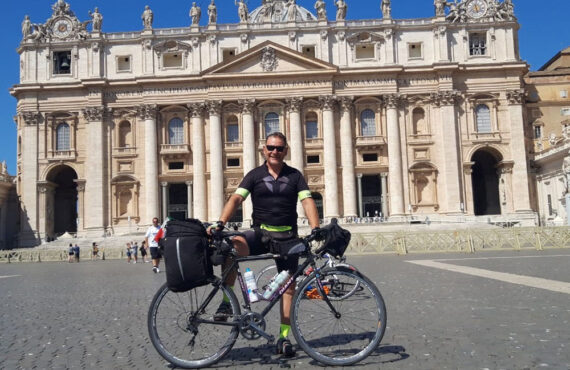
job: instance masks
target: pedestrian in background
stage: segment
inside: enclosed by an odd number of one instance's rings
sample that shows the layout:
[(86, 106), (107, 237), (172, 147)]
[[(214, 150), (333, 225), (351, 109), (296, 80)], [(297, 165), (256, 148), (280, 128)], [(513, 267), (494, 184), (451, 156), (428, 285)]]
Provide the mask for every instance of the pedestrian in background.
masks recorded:
[(146, 248), (145, 241), (143, 240), (140, 247), (140, 250), (143, 261), (143, 263), (145, 263), (150, 262), (146, 260), (147, 252)]
[(80, 261), (80, 248), (76, 243), (73, 248), (74, 255), (75, 261), (75, 262), (79, 263)]
[(155, 239), (160, 230), (160, 227), (158, 223), (158, 218), (152, 218), (152, 224), (147, 230), (145, 237), (146, 244), (150, 249), (150, 254), (152, 259), (153, 269), (153, 273), (160, 273), (159, 265), (161, 257), (158, 246), (158, 242)]
[(92, 253), (91, 260), (96, 260), (98, 256), (98, 250), (99, 252), (98, 246), (94, 241), (92, 244)]
[(131, 247), (132, 245), (131, 251), (132, 257), (134, 261), (132, 262), (135, 264), (137, 263), (138, 257), (138, 243), (136, 242), (134, 242), (134, 246), (131, 241)]
[(69, 263), (73, 262), (74, 252), (74, 248), (72, 244), (70, 242), (68, 249), (68, 261)]
[(132, 250), (131, 243), (127, 243), (126, 245), (126, 249), (127, 261), (129, 264), (131, 261)]

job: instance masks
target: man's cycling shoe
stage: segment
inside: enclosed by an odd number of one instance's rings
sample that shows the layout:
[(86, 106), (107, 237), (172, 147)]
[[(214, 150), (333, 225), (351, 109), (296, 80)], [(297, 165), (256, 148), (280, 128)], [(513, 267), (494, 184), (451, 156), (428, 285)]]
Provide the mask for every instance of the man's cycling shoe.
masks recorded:
[(285, 357), (293, 357), (296, 353), (291, 341), (286, 338), (281, 338), (277, 341), (276, 348), (276, 353), (279, 354), (283, 355)]
[(216, 312), (213, 317), (215, 321), (219, 322), (223, 322), (227, 321), (228, 317), (233, 314), (233, 310), (231, 305), (230, 302), (227, 302), (223, 301), (219, 306)]

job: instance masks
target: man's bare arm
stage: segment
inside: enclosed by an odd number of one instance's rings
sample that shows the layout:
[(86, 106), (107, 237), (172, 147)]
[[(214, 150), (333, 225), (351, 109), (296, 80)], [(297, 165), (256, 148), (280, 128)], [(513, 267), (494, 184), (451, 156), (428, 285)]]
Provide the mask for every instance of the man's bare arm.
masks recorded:
[(312, 229), (319, 227), (319, 218), (318, 211), (316, 205), (316, 204), (313, 198), (306, 198), (301, 202), (307, 218)]
[(233, 194), (225, 205), (221, 215), (219, 221), (222, 221), (225, 225), (233, 216), (238, 207), (241, 205), (244, 200), (242, 196), (237, 194)]

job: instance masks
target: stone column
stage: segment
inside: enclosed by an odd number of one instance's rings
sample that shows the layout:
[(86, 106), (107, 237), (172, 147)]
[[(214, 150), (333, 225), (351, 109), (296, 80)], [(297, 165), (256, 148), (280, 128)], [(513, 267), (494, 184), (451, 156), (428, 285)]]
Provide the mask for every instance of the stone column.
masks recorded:
[(160, 212), (158, 194), (158, 150), (157, 123), (156, 119), (157, 109), (157, 105), (142, 105), (138, 107), (138, 116), (144, 120), (145, 141), (144, 145), (145, 155), (144, 161), (145, 181), (144, 180), (145, 194), (146, 218), (145, 222), (150, 223), (154, 217), (159, 217)]
[(86, 215), (85, 225), (88, 231), (101, 231), (105, 229), (106, 200), (106, 193), (105, 189), (107, 185), (105, 173), (105, 134), (103, 124), (103, 118), (105, 109), (102, 105), (97, 107), (88, 107), (82, 111), (84, 117), (87, 123), (86, 146), (86, 170), (85, 174), (86, 184), (86, 209), (89, 210)]
[(473, 196), (472, 177), (473, 170), (472, 167), (476, 162), (465, 162), (463, 165), (463, 171), (465, 180), (465, 193), (464, 214), (474, 214), (474, 200)]
[(462, 213), (461, 204), (463, 201), (462, 196), (461, 176), (460, 172), (461, 160), (459, 153), (459, 136), (456, 118), (455, 102), (461, 97), (459, 91), (444, 91), (434, 95), (435, 104), (440, 106), (440, 110), (442, 129), (441, 131), (443, 136), (441, 139), (442, 147), (443, 162), (444, 193), (445, 211), (449, 214), (457, 214)]
[(76, 189), (78, 193), (78, 206), (77, 204), (78, 212), (79, 224), (77, 225), (78, 231), (83, 231), (85, 228), (85, 194), (86, 180), (73, 180), (77, 185)]
[(206, 169), (205, 146), (203, 111), (205, 106), (201, 103), (193, 103), (188, 106), (190, 110), (192, 118), (192, 142), (193, 166), (194, 214), (195, 218), (204, 222), (208, 220), (208, 212), (206, 178)]
[[(302, 102), (302, 98), (295, 97), (287, 99), (290, 121), (290, 137), (289, 139), (290, 145), (291, 165), (303, 174), (304, 172), (304, 154), (303, 129), (301, 117)], [(299, 218), (305, 218), (304, 210), (301, 203), (298, 201), (297, 208), (297, 213)]]
[(382, 206), (381, 204), (382, 214), (385, 219), (386, 218), (388, 217), (388, 201), (387, 197), (388, 191), (387, 186), (388, 174), (386, 173), (381, 173), (380, 175), (381, 179), (381, 183), (382, 191), (381, 198)]
[(323, 111), (323, 148), (325, 153), (324, 158), (325, 188), (325, 218), (339, 217), (338, 190), (338, 179), (337, 168), (335, 128), (334, 115), (334, 105), (336, 101), (336, 96), (321, 96), (319, 99), (321, 103), (321, 107)]
[(362, 179), (363, 175), (364, 174), (361, 173), (357, 174), (357, 176), (358, 188), (357, 186), (358, 194), (358, 215), (359, 217), (363, 217), (364, 212), (363, 211), (363, 200), (362, 183)]
[(168, 192), (169, 186), (168, 182), (161, 182), (162, 203), (162, 220), (166, 219), (167, 216), (168, 218)]
[(223, 160), (223, 136), (221, 118), (222, 101), (211, 101), (207, 103), (210, 121), (210, 174), (211, 183), (210, 196), (210, 217), (212, 221), (221, 215), (224, 205), (224, 183)]
[(356, 194), (354, 154), (353, 134), (352, 131), (351, 116), (353, 105), (353, 97), (344, 97), (340, 99), (341, 106), (340, 139), (342, 174), (342, 185), (344, 210), (343, 217), (353, 217), (358, 214), (358, 210), (356, 200)]
[(53, 237), (54, 216), (55, 218), (54, 209), (54, 196), (56, 185), (47, 181), (42, 181), (37, 183), (38, 199), (38, 212), (40, 216), (40, 219), (38, 232), (42, 241), (47, 241), (48, 237)]
[(528, 167), (525, 146), (523, 112), (524, 90), (511, 90), (506, 93), (509, 106), (511, 134), (511, 145), (512, 159), (514, 163), (512, 175), (512, 186), (511, 193), (516, 193), (514, 199), (514, 208), (515, 212), (531, 212), (530, 201)]
[(387, 131), (388, 153), (389, 166), (390, 212), (390, 216), (404, 216), (404, 199), (402, 173), (403, 169), (402, 164), (402, 156), (399, 125), (398, 114), (398, 110), (399, 96), (395, 94), (385, 96), (385, 102), (387, 109)]
[(186, 181), (187, 189), (187, 196), (188, 200), (187, 207), (188, 218), (193, 218), (193, 182), (191, 181)]
[[(255, 128), (254, 124), (253, 113), (255, 106), (255, 99), (246, 99), (244, 100), (239, 100), (242, 110), (243, 140), (242, 147), (243, 145), (243, 164), (244, 176), (256, 167), (257, 146), (255, 136)], [(244, 226), (246, 226), (253, 220), (251, 219), (253, 210), (250, 196), (243, 204), (243, 216)]]
[(23, 112), (20, 118), (20, 125), (22, 132), (21, 155), (21, 186), (19, 195), (22, 203), (21, 221), (21, 226), (19, 238), (19, 246), (24, 247), (33, 246), (37, 245), (39, 241), (37, 235), (39, 229), (38, 208), (38, 191), (37, 187), (38, 177), (38, 128), (39, 124), (42, 120), (42, 116), (38, 113), (34, 112)]

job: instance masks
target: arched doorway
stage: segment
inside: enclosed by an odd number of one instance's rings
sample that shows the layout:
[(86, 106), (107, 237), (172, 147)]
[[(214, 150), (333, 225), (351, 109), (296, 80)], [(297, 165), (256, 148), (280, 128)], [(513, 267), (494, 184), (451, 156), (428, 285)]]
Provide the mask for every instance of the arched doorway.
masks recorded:
[(499, 192), (499, 176), (497, 172), (497, 165), (501, 159), (489, 152), (484, 150), (478, 150), (473, 156), (471, 161), (475, 163), (472, 167), (472, 182), (473, 192), (474, 212), (476, 216), (485, 215), (496, 215), (501, 214), (501, 210)]
[(77, 232), (78, 202), (78, 196), (77, 185), (75, 181), (78, 178), (76, 173), (70, 166), (62, 165), (51, 170), (46, 179), (55, 185), (53, 196), (53, 212), (48, 211), (45, 217), (52, 217), (52, 220), (47, 220), (53, 227), (53, 232), (56, 236), (68, 232), (73, 233)]

